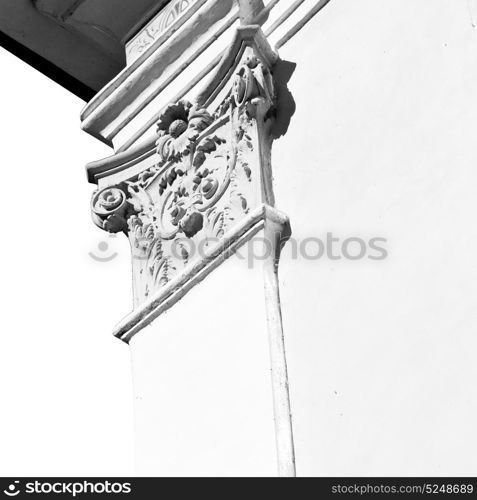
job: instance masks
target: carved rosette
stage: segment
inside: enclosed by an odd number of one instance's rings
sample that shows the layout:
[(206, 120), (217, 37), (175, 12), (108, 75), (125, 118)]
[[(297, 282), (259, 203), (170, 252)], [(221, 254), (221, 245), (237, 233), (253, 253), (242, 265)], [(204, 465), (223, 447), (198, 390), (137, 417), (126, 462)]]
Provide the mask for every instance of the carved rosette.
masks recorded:
[(128, 235), (132, 250), (136, 305), (140, 304), (193, 262), (201, 258), (207, 250), (242, 221), (250, 211), (262, 203), (273, 204), (269, 162), (271, 140), (268, 133), (274, 102), (274, 88), (270, 64), (251, 46), (246, 46), (233, 72), (226, 82), (220, 82), (223, 98), (218, 102), (211, 101), (201, 105), (183, 100), (168, 106), (163, 112), (157, 124), (157, 164), (119, 186), (106, 188), (93, 195), (93, 218), (100, 227), (112, 232), (125, 231)]

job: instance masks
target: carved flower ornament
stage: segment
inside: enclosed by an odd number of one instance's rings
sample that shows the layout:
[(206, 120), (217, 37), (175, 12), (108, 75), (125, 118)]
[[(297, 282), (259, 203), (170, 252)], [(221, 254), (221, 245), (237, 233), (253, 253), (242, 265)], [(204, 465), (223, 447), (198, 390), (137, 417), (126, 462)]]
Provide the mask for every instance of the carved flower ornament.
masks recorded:
[(182, 156), (188, 155), (191, 151), (192, 144), (198, 136), (200, 132), (204, 130), (212, 123), (213, 119), (207, 110), (198, 107), (185, 100), (182, 100), (174, 104), (169, 105), (162, 114), (157, 124), (157, 130), (158, 138), (156, 142), (157, 151), (163, 161), (172, 160), (180, 160)]

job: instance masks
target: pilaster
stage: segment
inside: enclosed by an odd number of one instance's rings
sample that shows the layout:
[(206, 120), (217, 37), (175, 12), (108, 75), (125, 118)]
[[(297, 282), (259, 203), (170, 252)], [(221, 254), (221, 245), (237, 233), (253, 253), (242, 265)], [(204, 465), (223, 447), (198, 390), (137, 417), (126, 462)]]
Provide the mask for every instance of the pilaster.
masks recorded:
[[(277, 97), (275, 69), (279, 63), (278, 53), (270, 45), (260, 25), (248, 22), (269, 13), (275, 3), (270, 2), (265, 13), (259, 2), (246, 1), (229, 4), (227, 14), (216, 17), (209, 4), (209, 17), (204, 15), (205, 3), (200, 1), (184, 4), (183, 17), (176, 27), (179, 33), (170, 43), (177, 48), (182, 44), (181, 34), (197, 45), (193, 33), (202, 41), (215, 22), (226, 22), (227, 16), (242, 24), (231, 28), (232, 37), (216, 63), (208, 66), (207, 75), (200, 71), (182, 97), (165, 104), (159, 83), (163, 78), (152, 65), (167, 65), (166, 72), (181, 71), (181, 54), (175, 64), (168, 54), (170, 47), (164, 39), (165, 33), (174, 33), (165, 20), (181, 14), (174, 2), (128, 44), (130, 65), (116, 83), (104, 89), (83, 111), (83, 127), (103, 140), (115, 143), (119, 134), (123, 134), (114, 156), (88, 165), (88, 177), (100, 187), (93, 195), (91, 207), (95, 224), (108, 232), (123, 232), (129, 239), (132, 254), (134, 310), (115, 327), (114, 335), (127, 343), (171, 308), (180, 307), (181, 299), (245, 245), (259, 238), (264, 246), (262, 269), (266, 322), (257, 326), (258, 334), (268, 334), (270, 353), (275, 429), (279, 476), (295, 476), (295, 463), (284, 339), (277, 274), (281, 248), (291, 234), (288, 217), (275, 208), (273, 189), (272, 160), (273, 127), (280, 104)], [(148, 132), (151, 119), (143, 116), (142, 141), (136, 142), (137, 128), (129, 123), (146, 110), (149, 117), (154, 117), (154, 133)], [(143, 43), (142, 54), (138, 54), (138, 46), (148, 33), (151, 39), (150, 44)], [(154, 99), (144, 97), (156, 87)], [(163, 104), (159, 114), (155, 114), (159, 101)], [(135, 144), (123, 135), (125, 129)], [(230, 321), (241, 322), (239, 314)], [(195, 19), (200, 25), (188, 26)]]

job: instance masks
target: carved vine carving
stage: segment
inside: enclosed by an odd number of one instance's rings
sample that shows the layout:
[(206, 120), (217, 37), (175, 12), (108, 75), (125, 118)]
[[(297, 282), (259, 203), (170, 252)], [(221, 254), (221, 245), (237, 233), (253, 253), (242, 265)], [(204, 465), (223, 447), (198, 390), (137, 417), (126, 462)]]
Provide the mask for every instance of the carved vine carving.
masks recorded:
[(156, 291), (219, 239), (263, 200), (261, 178), (267, 166), (263, 164), (268, 143), (261, 135), (269, 117), (274, 101), (273, 79), (269, 69), (254, 53), (253, 49), (248, 46), (228, 87), (225, 97), (212, 111), (182, 100), (165, 108), (157, 126), (157, 164), (122, 185), (103, 189), (95, 193), (92, 201), (93, 219), (101, 228), (112, 232), (123, 231), (128, 234), (133, 254), (133, 266), (136, 279), (136, 304), (148, 298), (151, 292)]

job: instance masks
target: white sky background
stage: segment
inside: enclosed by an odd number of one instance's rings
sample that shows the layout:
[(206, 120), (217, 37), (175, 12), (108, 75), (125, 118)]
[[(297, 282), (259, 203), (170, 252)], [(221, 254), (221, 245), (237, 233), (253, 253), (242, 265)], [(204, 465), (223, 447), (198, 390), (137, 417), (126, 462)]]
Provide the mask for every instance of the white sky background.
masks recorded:
[[(126, 238), (120, 236), (112, 239), (94, 225), (90, 217), (89, 201), (94, 186), (87, 183), (84, 166), (88, 162), (112, 154), (108, 147), (80, 130), (79, 115), (84, 102), (1, 48), (1, 120), (3, 188), (3, 235), (1, 248), (2, 276), (1, 296), (2, 314), (0, 360), (0, 397), (3, 402), (0, 414), (0, 476), (77, 475), (133, 475), (133, 443), (131, 371), (128, 346), (110, 335), (114, 324), (131, 310), (132, 300), (127, 288), (130, 278), (129, 251)], [(107, 263), (97, 263), (89, 255), (90, 251), (102, 256), (118, 251), (118, 257)], [(97, 250), (100, 241), (108, 241), (109, 249), (104, 252)]]

